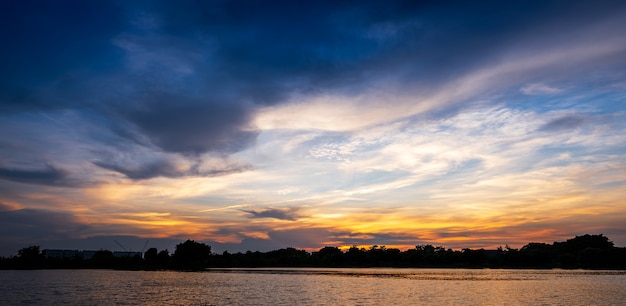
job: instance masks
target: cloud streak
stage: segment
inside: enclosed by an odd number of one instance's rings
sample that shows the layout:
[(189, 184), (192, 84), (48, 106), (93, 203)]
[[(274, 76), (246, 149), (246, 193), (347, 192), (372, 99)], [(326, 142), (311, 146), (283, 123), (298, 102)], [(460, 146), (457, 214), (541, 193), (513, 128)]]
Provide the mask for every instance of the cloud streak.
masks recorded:
[(291, 221), (295, 221), (300, 217), (298, 213), (299, 209), (297, 208), (289, 208), (283, 209), (271, 208), (266, 209), (258, 210), (241, 210), (249, 214), (250, 214), (249, 218), (272, 218), (282, 220)]
[(566, 116), (557, 118), (551, 120), (540, 127), (539, 130), (544, 131), (557, 131), (568, 130), (576, 128), (584, 124), (585, 120), (583, 118), (576, 116)]
[(531, 84), (525, 85), (525, 86), (521, 88), (521, 92), (527, 95), (551, 95), (560, 93), (564, 90), (558, 88), (539, 83), (533, 83)]
[(209, 177), (222, 176), (254, 169), (251, 165), (229, 163), (222, 163), (208, 167), (200, 163), (176, 165), (175, 163), (169, 160), (157, 160), (151, 163), (140, 165), (126, 166), (114, 163), (109, 163), (101, 161), (95, 161), (94, 164), (102, 168), (120, 173), (132, 180), (142, 180), (160, 177), (173, 178), (190, 177), (194, 176), (201, 177)]
[(51, 165), (46, 164), (43, 169), (26, 169), (4, 168), (0, 168), (0, 179), (12, 181), (21, 183), (65, 187), (78, 187), (82, 185), (78, 182), (69, 178), (69, 173), (62, 169), (57, 168)]

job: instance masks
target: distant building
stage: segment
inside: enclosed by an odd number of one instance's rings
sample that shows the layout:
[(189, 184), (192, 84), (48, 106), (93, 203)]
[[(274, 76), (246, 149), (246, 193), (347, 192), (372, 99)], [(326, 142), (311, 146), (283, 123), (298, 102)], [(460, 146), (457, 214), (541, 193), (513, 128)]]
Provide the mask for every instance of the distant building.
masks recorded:
[(72, 250), (50, 249), (44, 249), (43, 251), (42, 249), (42, 254), (47, 258), (63, 259), (67, 259), (79, 257), (83, 257), (80, 251), (76, 250)]
[(114, 257), (133, 257), (137, 256), (142, 257), (142, 253), (141, 252), (123, 251), (114, 251), (113, 254)]
[[(63, 259), (80, 258), (84, 260), (91, 260), (98, 251), (92, 250), (85, 250), (81, 251), (77, 250), (50, 249), (45, 249), (41, 252), (46, 258)], [(112, 251), (113, 256), (118, 257), (133, 257), (137, 256), (142, 257), (142, 252), (122, 251)]]

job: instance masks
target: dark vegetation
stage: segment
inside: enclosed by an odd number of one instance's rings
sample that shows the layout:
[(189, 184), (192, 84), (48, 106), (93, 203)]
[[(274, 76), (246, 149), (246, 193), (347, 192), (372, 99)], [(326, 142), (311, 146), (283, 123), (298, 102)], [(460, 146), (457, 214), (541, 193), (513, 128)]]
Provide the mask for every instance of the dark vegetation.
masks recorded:
[(517, 250), (507, 247), (495, 250), (473, 249), (454, 250), (430, 245), (419, 245), (412, 249), (402, 251), (398, 249), (375, 246), (368, 249), (353, 247), (344, 252), (336, 247), (325, 247), (316, 252), (310, 253), (306, 251), (288, 248), (265, 252), (227, 253), (218, 254), (212, 253), (209, 245), (189, 240), (177, 245), (174, 253), (170, 255), (168, 250), (159, 251), (155, 248), (148, 249), (142, 256), (138, 253), (134, 256), (114, 256), (113, 252), (106, 250), (95, 251), (88, 260), (77, 251), (74, 256), (48, 256), (35, 245), (18, 250), (18, 255), (0, 259), (0, 269), (22, 269), (95, 268), (139, 270), (174, 270), (197, 271), (205, 268), (298, 267), (402, 267), (457, 268), (511, 268), (626, 269), (626, 248), (618, 248), (604, 235), (586, 235), (551, 244), (541, 243), (530, 243)]

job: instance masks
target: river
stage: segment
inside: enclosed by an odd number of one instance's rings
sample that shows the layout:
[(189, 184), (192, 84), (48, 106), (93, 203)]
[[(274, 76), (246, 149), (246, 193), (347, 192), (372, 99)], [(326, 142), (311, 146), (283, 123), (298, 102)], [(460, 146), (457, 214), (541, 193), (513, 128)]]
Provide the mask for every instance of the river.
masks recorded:
[(204, 272), (86, 270), (32, 270), (22, 271), (8, 270), (0, 271), (0, 305), (32, 304), (37, 305), (221, 305), (422, 305), (426, 304), (451, 305), (623, 305), (626, 301), (626, 271), (539, 270), (451, 269), (341, 269), (312, 268), (308, 269), (215, 269)]

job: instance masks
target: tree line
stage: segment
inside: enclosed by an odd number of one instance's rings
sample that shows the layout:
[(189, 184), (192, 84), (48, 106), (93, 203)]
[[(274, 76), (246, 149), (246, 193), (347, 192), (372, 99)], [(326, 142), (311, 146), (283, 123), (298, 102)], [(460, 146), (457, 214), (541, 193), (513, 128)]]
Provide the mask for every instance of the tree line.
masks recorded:
[(58, 258), (46, 256), (38, 246), (29, 246), (18, 251), (18, 255), (0, 259), (0, 269), (95, 268), (137, 270), (178, 270), (195, 271), (207, 268), (299, 267), (403, 267), (426, 268), (505, 268), (626, 269), (626, 248), (618, 248), (604, 235), (592, 235), (586, 234), (561, 242), (547, 243), (530, 243), (518, 249), (506, 247), (495, 250), (471, 249), (454, 250), (428, 244), (403, 251), (383, 246), (373, 246), (367, 249), (354, 246), (345, 251), (330, 246), (324, 247), (315, 252), (309, 252), (292, 248), (286, 248), (265, 252), (212, 253), (209, 245), (191, 240), (176, 245), (173, 255), (167, 250), (148, 249), (142, 256), (115, 257), (112, 251), (104, 250), (97, 251), (89, 260), (78, 256)]

